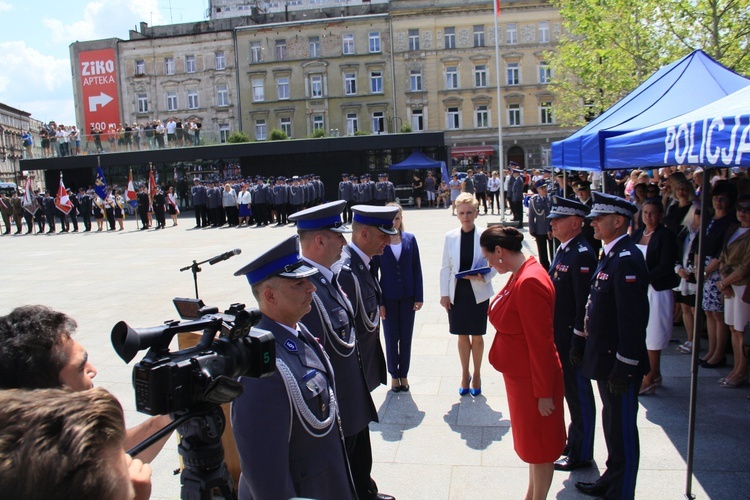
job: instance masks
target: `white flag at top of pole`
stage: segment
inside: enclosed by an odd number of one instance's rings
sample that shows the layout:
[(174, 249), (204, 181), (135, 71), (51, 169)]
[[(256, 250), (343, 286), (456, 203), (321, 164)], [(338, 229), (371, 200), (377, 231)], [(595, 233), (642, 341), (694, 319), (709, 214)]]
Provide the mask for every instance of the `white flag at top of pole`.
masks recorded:
[(55, 202), (56, 207), (61, 211), (67, 215), (72, 209), (73, 205), (68, 196), (65, 186), (64, 187), (62, 172), (60, 178), (60, 182)]

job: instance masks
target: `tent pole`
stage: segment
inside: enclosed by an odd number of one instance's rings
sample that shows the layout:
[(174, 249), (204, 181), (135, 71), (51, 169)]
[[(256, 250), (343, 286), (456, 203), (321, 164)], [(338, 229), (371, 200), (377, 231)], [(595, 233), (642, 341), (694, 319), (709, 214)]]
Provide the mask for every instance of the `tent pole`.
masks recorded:
[(697, 273), (693, 333), (693, 342), (691, 358), (691, 373), (687, 453), (687, 464), (685, 494), (685, 499), (694, 499), (692, 492), (692, 481), (694, 456), (696, 417), (696, 408), (698, 381), (699, 359), (701, 336), (701, 306), (703, 298), (703, 289), (706, 249), (704, 243), (704, 238), (709, 218), (708, 209), (710, 205), (709, 198), (711, 194), (711, 186), (708, 177), (708, 168), (702, 172), (701, 195), (700, 193), (701, 212), (700, 227), (698, 235), (698, 261), (696, 265)]

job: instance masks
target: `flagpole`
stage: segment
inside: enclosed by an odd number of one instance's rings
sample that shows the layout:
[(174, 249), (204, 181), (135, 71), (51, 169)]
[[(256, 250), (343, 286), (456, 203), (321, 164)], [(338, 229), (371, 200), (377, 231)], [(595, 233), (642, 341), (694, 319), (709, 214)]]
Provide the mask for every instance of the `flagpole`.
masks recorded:
[(501, 84), (499, 45), (499, 31), (498, 20), (500, 13), (500, 0), (494, 0), (494, 5), (495, 13), (494, 17), (495, 39), (495, 57), (497, 89), (497, 117), (498, 139), (498, 162), (500, 185), (499, 210), (500, 212), (501, 222), (505, 222), (505, 189), (503, 159), (502, 119)]

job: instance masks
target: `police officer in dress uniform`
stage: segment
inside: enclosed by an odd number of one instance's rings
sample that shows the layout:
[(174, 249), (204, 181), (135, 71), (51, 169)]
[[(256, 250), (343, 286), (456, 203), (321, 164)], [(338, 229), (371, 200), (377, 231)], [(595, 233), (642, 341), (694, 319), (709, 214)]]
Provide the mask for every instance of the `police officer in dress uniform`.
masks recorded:
[(344, 249), (342, 257), (334, 266), (339, 284), (351, 301), (355, 312), (356, 330), (366, 379), (370, 392), (386, 382), (386, 364), (379, 335), (380, 329), (379, 305), (381, 301), (381, 292), (379, 284), (372, 273), (371, 260), (374, 255), (381, 255), (390, 241), (390, 235), (397, 233), (393, 228), (393, 219), (398, 212), (398, 206), (378, 207), (362, 205), (354, 205), (353, 209), (352, 240)]
[(550, 234), (550, 225), (548, 219), (551, 209), (551, 201), (547, 194), (547, 182), (541, 179), (534, 184), (538, 193), (530, 197), (528, 211), (528, 228), (529, 232), (534, 238), (536, 242), (540, 264), (549, 271), (550, 265), (549, 256), (553, 254), (552, 241)]
[[(573, 199), (582, 203), (588, 207), (591, 208), (593, 204), (593, 200), (591, 192), (591, 183), (586, 180), (582, 180), (578, 179), (573, 181), (573, 188), (575, 192), (575, 196)], [(584, 221), (583, 232), (584, 236), (593, 249), (598, 253), (602, 245), (601, 241), (594, 236), (594, 231), (591, 225), (591, 220), (587, 219)]]
[(280, 176), (276, 179), (276, 183), (273, 187), (273, 202), (276, 213), (276, 218), (277, 226), (287, 225), (287, 213), (288, 193), (288, 189), (285, 183), (285, 177)]
[(272, 376), (263, 378), (240, 377), (244, 392), (231, 404), (231, 419), (242, 471), (239, 482), (239, 499), (286, 500), (293, 497), (339, 500), (356, 498), (345, 452), (336, 396), (333, 369), (320, 344), (299, 321), (310, 309), (316, 288), (308, 278), (319, 272), (306, 264), (299, 257), (299, 240), (296, 234), (261, 255), (234, 274), (246, 276), (263, 317), (255, 328), (271, 332), (275, 338), (276, 358), (276, 371)]
[(207, 204), (206, 187), (201, 184), (200, 179), (197, 177), (193, 179), (194, 184), (191, 188), (192, 203), (195, 211), (196, 228), (204, 227), (208, 227), (208, 220), (206, 202)]
[(351, 207), (353, 206), (353, 187), (352, 183), (349, 179), (349, 175), (346, 173), (342, 173), (342, 180), (339, 184), (338, 199), (347, 202), (343, 214), (344, 223), (351, 223), (352, 217)]
[(78, 199), (80, 213), (83, 219), (84, 232), (88, 232), (91, 231), (92, 198), (83, 188), (79, 188)]
[(309, 278), (316, 286), (311, 311), (300, 320), (322, 344), (329, 356), (336, 375), (336, 389), (348, 457), (357, 494), (360, 499), (388, 499), (393, 497), (379, 493), (375, 482), (371, 479), (372, 457), (369, 429), (369, 421), (378, 422), (377, 411), (372, 401), (365, 376), (356, 332), (354, 311), (351, 304), (338, 285), (331, 268), (339, 259), (346, 241), (343, 234), (352, 232), (341, 220), (341, 214), (347, 201), (339, 200), (307, 209), (291, 216), (290, 220), (297, 223), (303, 260), (308, 265), (318, 269), (319, 273)]
[(477, 171), (474, 176), (475, 195), (480, 205), (483, 205), (484, 209), (484, 214), (487, 215), (487, 201), (486, 197), (488, 176), (483, 172), (483, 165), (480, 164), (475, 167)]
[(515, 167), (512, 171), (512, 177), (510, 181), (510, 205), (512, 213), (512, 221), (517, 222), (519, 228), (523, 228), (523, 213), (524, 181), (521, 175), (522, 171)]
[(378, 181), (375, 186), (374, 203), (377, 206), (385, 206), (388, 200), (388, 185), (385, 172), (378, 174)]
[[(150, 202), (148, 194), (145, 186), (141, 186), (137, 195), (136, 199), (138, 204), (137, 209), (141, 222), (142, 226), (139, 230), (147, 230), (149, 226), (149, 219), (148, 215), (150, 210)], [(199, 224), (195, 227), (201, 227)]]
[(581, 233), (583, 221), (591, 209), (580, 203), (554, 195), (549, 216), (553, 236), (561, 242), (549, 271), (555, 289), (554, 338), (563, 369), (565, 396), (570, 416), (565, 456), (555, 462), (555, 470), (569, 471), (592, 466), (596, 412), (591, 381), (582, 375), (580, 367), (572, 365), (569, 358), (571, 340), (575, 332), (580, 334), (584, 332), (585, 309), (591, 285), (591, 279), (597, 264), (596, 255)]
[(637, 209), (635, 205), (621, 198), (596, 192), (590, 214), (595, 236), (604, 244), (602, 257), (594, 273), (587, 306), (584, 333), (573, 337), (569, 359), (573, 365), (581, 365), (583, 375), (596, 381), (603, 406), (602, 416), (604, 435), (608, 450), (606, 470), (596, 482), (576, 482), (576, 487), (586, 494), (608, 498), (633, 499), (640, 454), (637, 424), (638, 396), (643, 376), (650, 370), (645, 340), (649, 313), (649, 305), (647, 296), (648, 272), (642, 253), (626, 233), (630, 222)]
[(157, 224), (156, 230), (160, 229), (165, 228), (165, 220), (166, 202), (166, 198), (161, 186), (157, 185), (155, 194), (153, 196), (152, 205)]

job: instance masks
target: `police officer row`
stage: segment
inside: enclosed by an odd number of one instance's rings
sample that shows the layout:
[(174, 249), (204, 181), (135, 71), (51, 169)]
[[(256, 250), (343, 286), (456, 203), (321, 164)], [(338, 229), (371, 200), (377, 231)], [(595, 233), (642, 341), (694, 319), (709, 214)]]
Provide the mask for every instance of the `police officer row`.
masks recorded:
[(339, 184), (338, 191), (338, 199), (346, 201), (346, 205), (343, 215), (345, 223), (352, 222), (352, 206), (359, 204), (366, 205), (385, 206), (387, 203), (396, 201), (396, 196), (395, 187), (392, 182), (388, 180), (388, 173), (382, 173), (378, 174), (378, 182), (373, 181), (370, 174), (364, 174), (359, 177), (343, 173), (342, 180)]

